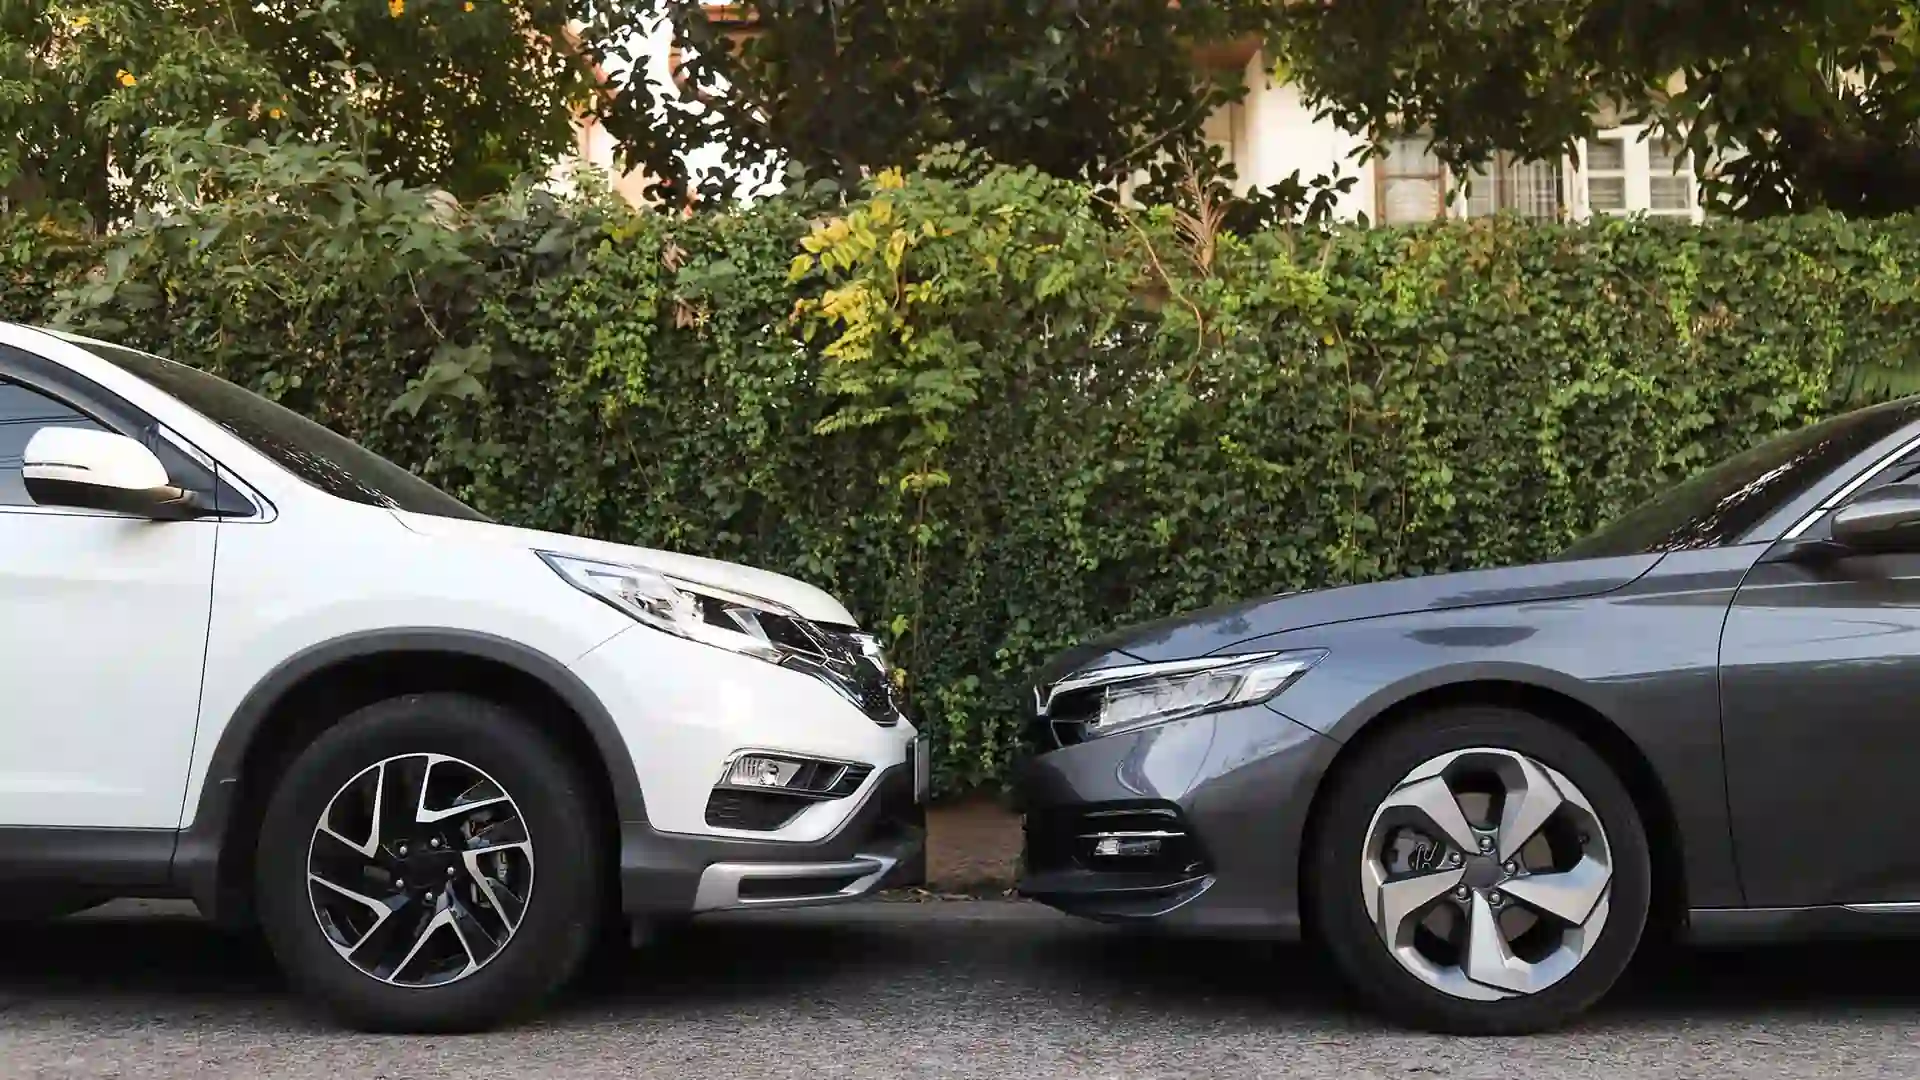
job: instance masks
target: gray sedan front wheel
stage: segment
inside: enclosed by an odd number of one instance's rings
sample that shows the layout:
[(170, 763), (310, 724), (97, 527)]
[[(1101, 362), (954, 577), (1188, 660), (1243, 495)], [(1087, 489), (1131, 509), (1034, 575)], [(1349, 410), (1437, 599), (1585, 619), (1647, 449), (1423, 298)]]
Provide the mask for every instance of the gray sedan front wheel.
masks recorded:
[(1647, 843), (1636, 806), (1605, 760), (1579, 739), (1543, 718), (1503, 707), (1456, 708), (1412, 719), (1354, 748), (1356, 755), (1333, 779), (1307, 876), (1314, 922), (1340, 970), (1363, 996), (1395, 1018), (1431, 1030), (1478, 1034), (1515, 1033), (1557, 1026), (1581, 1012), (1617, 981), (1637, 946), (1647, 917), (1650, 877)]

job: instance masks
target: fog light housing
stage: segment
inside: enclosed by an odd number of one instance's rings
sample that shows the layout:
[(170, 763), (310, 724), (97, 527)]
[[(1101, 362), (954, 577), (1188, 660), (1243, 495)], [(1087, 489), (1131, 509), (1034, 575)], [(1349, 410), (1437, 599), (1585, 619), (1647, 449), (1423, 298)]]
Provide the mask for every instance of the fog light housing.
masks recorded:
[(734, 761), (723, 783), (727, 786), (739, 788), (788, 788), (804, 767), (801, 762), (762, 755), (744, 755)]
[(708, 800), (706, 822), (713, 827), (765, 832), (781, 828), (812, 803), (845, 798), (858, 792), (873, 771), (872, 765), (823, 759), (772, 751), (746, 751), (726, 762)]
[(1093, 848), (1093, 855), (1103, 858), (1144, 858), (1156, 856), (1161, 852), (1164, 838), (1159, 836), (1139, 836), (1111, 835), (1096, 838)]

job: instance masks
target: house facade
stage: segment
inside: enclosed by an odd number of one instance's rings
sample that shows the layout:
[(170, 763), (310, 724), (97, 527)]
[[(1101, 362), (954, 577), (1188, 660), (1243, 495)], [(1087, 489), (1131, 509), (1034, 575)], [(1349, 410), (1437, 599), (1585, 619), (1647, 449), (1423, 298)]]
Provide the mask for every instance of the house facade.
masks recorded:
[[(1562, 160), (1521, 163), (1503, 155), (1458, 185), (1419, 137), (1390, 139), (1385, 154), (1357, 161), (1369, 139), (1316, 116), (1298, 87), (1270, 74), (1272, 63), (1255, 40), (1210, 45), (1195, 51), (1195, 62), (1212, 69), (1240, 70), (1249, 89), (1243, 100), (1222, 108), (1207, 120), (1206, 135), (1234, 166), (1242, 188), (1267, 187), (1298, 172), (1304, 180), (1326, 175), (1353, 176), (1357, 182), (1336, 203), (1338, 217), (1392, 224), (1510, 212), (1537, 219), (1580, 220), (1599, 214), (1702, 219), (1700, 189), (1684, 150), (1636, 125), (1619, 124), (1606, 116), (1596, 118), (1600, 130)], [(578, 121), (578, 153), (561, 169), (600, 168), (612, 177), (615, 189), (639, 206), (651, 179), (640, 172), (621, 175), (614, 163), (615, 142), (588, 115)], [(739, 3), (708, 3), (708, 17), (732, 34), (752, 34), (752, 13)], [(649, 76), (670, 82), (676, 66), (664, 34), (649, 49)]]
[(1336, 213), (1349, 220), (1363, 215), (1377, 223), (1408, 223), (1446, 217), (1473, 217), (1506, 211), (1533, 218), (1582, 220), (1597, 214), (1673, 217), (1698, 221), (1702, 218), (1700, 188), (1684, 149), (1648, 132), (1644, 126), (1620, 124), (1602, 114), (1596, 137), (1582, 141), (1572, 155), (1557, 161), (1520, 163), (1503, 155), (1458, 185), (1419, 137), (1391, 139), (1384, 154), (1359, 164), (1355, 156), (1369, 143), (1365, 136), (1316, 117), (1298, 87), (1268, 75), (1270, 63), (1259, 49), (1247, 46), (1245, 58), (1216, 53), (1215, 62), (1244, 63), (1248, 93), (1242, 102), (1225, 107), (1208, 120), (1207, 135), (1234, 167), (1244, 188), (1266, 187), (1299, 171), (1303, 179), (1332, 174), (1356, 177), (1357, 183), (1338, 201)]

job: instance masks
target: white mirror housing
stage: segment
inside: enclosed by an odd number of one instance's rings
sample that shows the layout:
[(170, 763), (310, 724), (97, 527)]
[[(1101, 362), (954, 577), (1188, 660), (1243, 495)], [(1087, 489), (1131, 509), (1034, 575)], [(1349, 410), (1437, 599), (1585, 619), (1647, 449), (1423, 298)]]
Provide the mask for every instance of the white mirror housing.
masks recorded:
[(173, 484), (163, 463), (150, 449), (133, 439), (116, 433), (78, 428), (50, 427), (38, 430), (24, 449), (22, 478), (27, 492), (36, 504), (114, 511), (158, 518), (196, 517), (201, 511), (199, 499)]

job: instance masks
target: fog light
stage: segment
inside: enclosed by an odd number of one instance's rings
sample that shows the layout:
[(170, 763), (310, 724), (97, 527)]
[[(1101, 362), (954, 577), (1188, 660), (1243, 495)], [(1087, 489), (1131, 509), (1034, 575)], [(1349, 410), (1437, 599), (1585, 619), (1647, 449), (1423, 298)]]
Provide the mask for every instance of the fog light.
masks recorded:
[(790, 785), (803, 766), (800, 762), (765, 756), (747, 755), (739, 758), (733, 763), (725, 783), (731, 786), (755, 788), (784, 788)]
[(1103, 857), (1150, 857), (1160, 854), (1163, 838), (1158, 836), (1107, 836), (1097, 839), (1093, 849), (1094, 856)]

